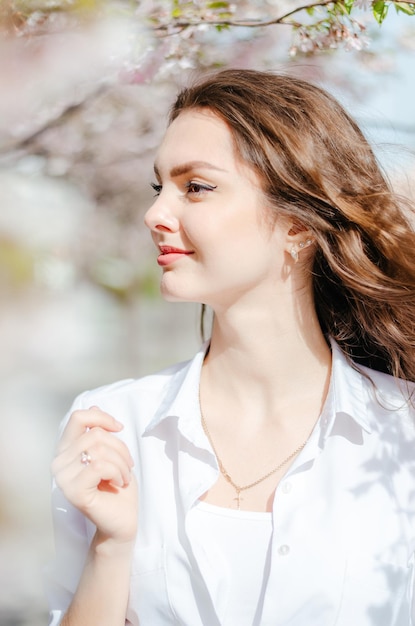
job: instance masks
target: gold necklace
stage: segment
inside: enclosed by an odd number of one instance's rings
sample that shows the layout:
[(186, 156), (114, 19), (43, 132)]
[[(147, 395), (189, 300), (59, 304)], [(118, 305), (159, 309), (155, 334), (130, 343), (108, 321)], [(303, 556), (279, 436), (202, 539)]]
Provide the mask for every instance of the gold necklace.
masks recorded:
[(218, 454), (209, 431), (205, 420), (202, 413), (201, 415), (201, 420), (202, 426), (217, 459), (219, 470), (226, 480), (236, 491), (236, 497), (233, 499), (236, 500), (238, 510), (240, 510), (241, 492), (253, 488), (281, 469), (303, 449), (309, 440), (310, 436), (287, 457), (275, 467), (267, 473), (258, 479), (246, 485), (237, 485), (226, 470)]

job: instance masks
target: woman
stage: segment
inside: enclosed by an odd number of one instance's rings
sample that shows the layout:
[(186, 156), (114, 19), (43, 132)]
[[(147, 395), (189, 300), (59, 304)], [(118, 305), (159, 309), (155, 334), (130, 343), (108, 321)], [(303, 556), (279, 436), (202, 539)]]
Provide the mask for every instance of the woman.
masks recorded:
[(413, 227), (389, 188), (363, 135), (336, 101), (319, 88), (291, 77), (244, 70), (225, 70), (182, 92), (172, 108), (170, 123), (156, 159), (155, 201), (144, 218), (158, 250), (162, 293), (167, 300), (200, 302), (214, 310), (211, 338), (193, 360), (137, 381), (125, 381), (79, 396), (66, 422), (53, 468), (56, 481), (54, 496), (57, 550), (51, 624), (70, 626), (166, 625), (205, 626), (407, 626), (414, 623), (415, 479), (415, 411), (413, 403), (415, 372), (415, 252)]

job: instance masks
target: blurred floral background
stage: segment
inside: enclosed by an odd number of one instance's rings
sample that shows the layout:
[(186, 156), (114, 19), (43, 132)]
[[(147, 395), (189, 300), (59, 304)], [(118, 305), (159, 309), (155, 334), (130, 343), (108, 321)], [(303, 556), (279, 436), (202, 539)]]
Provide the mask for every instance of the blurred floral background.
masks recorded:
[(319, 82), (342, 100), (364, 129), (395, 187), (404, 194), (415, 194), (415, 124), (412, 108), (415, 96), (415, 3), (370, 1), (314, 2), (280, 0), (230, 2), (109, 0), (1, 0), (0, 5), (0, 470), (0, 623), (4, 626), (39, 626), (48, 622), (42, 571), (54, 552), (49, 507), (50, 467), (58, 424), (79, 391), (122, 378), (139, 376), (181, 359), (189, 358), (199, 343), (197, 306), (162, 303), (158, 294), (158, 270), (149, 236), (143, 226), (143, 214), (151, 202), (152, 160), (165, 128), (167, 110), (178, 88), (200, 73), (227, 66), (286, 71)]

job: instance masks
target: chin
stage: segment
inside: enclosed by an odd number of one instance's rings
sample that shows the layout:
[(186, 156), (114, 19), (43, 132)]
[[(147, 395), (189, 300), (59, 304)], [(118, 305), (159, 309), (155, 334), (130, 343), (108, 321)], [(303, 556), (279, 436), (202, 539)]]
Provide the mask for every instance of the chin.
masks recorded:
[(229, 300), (229, 293), (232, 293), (232, 287), (222, 286), (218, 289), (212, 289), (210, 281), (200, 279), (197, 277), (192, 277), (188, 281), (181, 278), (179, 280), (171, 274), (166, 273), (161, 277), (160, 288), (160, 292), (163, 299), (167, 302), (203, 304), (214, 310), (217, 305), (219, 308)]
[(166, 286), (162, 281), (160, 288), (160, 292), (163, 299), (168, 302), (186, 302), (190, 300), (184, 296), (181, 290), (171, 288)]
[(199, 303), (203, 302), (203, 298), (199, 299), (195, 293), (190, 292), (190, 290), (183, 290), (167, 288), (162, 282), (160, 289), (161, 295), (164, 300), (168, 302), (172, 302), (183, 303), (187, 302), (190, 303)]

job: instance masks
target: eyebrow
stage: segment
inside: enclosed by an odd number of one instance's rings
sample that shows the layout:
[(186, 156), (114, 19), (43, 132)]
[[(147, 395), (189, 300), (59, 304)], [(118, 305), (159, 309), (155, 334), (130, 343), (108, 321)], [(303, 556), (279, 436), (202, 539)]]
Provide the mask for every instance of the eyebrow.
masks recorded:
[[(180, 165), (174, 166), (170, 171), (170, 177), (174, 178), (185, 174), (198, 169), (207, 169), (225, 172), (225, 170), (205, 161), (192, 161)], [(155, 163), (154, 168), (155, 174), (159, 176), (159, 169)]]

